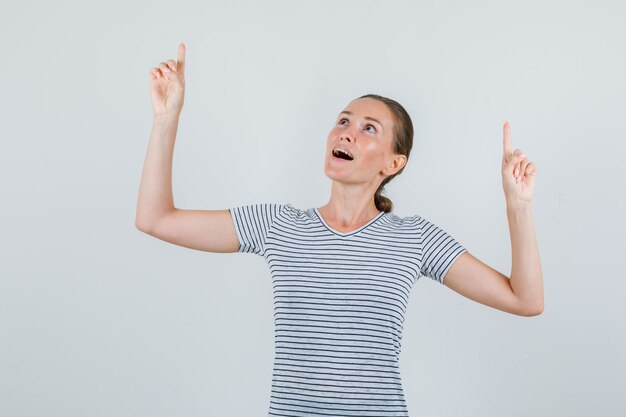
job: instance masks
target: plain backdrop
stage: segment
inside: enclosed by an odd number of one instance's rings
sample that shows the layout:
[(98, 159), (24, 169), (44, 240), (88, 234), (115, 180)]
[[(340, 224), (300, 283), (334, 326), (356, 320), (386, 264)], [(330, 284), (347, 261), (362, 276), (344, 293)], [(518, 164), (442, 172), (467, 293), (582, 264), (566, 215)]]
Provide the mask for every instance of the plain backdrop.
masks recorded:
[(0, 107), (0, 415), (7, 417), (265, 416), (268, 412), (274, 349), (272, 289), (269, 268), (257, 255), (208, 253), (172, 245), (136, 230), (134, 223), (139, 183), (152, 122), (148, 70), (176, 54), (179, 41), (187, 45), (186, 92), (173, 159), (173, 189), (178, 209), (220, 209), (261, 202), (288, 202), (299, 208), (321, 207), (329, 200), (331, 182), (323, 173), (326, 137), (338, 114), (350, 100), (368, 92), (397, 99), (411, 115), (415, 130), (414, 145), (406, 170), (385, 188), (399, 216), (421, 215), (446, 230), (480, 260), (509, 276), (511, 249), (501, 180), (502, 124), (511, 122), (513, 148), (521, 148), (538, 167), (533, 213), (545, 281), (545, 311), (537, 317), (518, 317), (474, 302), (425, 277), (414, 285), (405, 323), (400, 366), (410, 417), (624, 416), (626, 285), (623, 271), (625, 240), (624, 156), (626, 149), (626, 7), (622, 1), (232, 1), (178, 2), (154, 0), (131, 2), (7, 2), (0, 7), (1, 80)]

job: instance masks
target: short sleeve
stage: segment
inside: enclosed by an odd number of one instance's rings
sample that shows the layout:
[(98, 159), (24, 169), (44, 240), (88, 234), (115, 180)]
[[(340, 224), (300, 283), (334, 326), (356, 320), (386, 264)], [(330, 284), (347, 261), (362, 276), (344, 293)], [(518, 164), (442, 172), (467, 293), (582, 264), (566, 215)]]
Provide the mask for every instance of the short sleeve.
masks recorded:
[(273, 203), (258, 203), (256, 204), (245, 205), (229, 208), (229, 209), (240, 244), (238, 252), (251, 253), (263, 256), (265, 252), (265, 244), (267, 235), (271, 228), (275, 220), (285, 204)]
[(444, 279), (446, 274), (454, 262), (463, 252), (468, 250), (443, 229), (423, 218), (417, 223), (420, 227), (420, 244), (422, 256), (420, 267), (421, 274), (425, 275), (444, 285)]

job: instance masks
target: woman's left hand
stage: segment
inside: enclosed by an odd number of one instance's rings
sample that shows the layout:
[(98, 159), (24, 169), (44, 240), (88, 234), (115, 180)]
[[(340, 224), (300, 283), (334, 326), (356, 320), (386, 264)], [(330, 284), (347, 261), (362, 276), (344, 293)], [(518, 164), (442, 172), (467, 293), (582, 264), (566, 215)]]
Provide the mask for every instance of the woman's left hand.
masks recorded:
[(510, 126), (507, 120), (503, 128), (504, 135), (503, 144), (504, 150), (502, 160), (502, 178), (504, 191), (507, 201), (513, 201), (530, 202), (532, 197), (535, 182), (536, 170), (535, 164), (529, 161), (526, 154), (522, 153), (520, 149), (516, 149), (513, 153), (511, 149)]

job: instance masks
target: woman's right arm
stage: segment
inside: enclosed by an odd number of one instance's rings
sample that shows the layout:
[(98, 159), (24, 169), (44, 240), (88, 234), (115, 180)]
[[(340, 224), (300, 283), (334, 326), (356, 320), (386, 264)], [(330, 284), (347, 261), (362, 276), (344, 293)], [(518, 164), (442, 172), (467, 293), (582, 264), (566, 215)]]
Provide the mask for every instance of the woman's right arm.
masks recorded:
[(184, 68), (185, 46), (181, 43), (179, 47), (178, 62), (171, 60), (162, 63), (156, 68), (151, 69), (151, 89), (153, 108), (153, 121), (151, 134), (142, 173), (137, 206), (135, 224), (137, 229), (162, 240), (184, 247), (211, 252), (238, 252), (239, 243), (229, 210), (187, 210), (179, 209), (174, 206), (172, 187), (172, 161), (177, 129), (184, 98)]

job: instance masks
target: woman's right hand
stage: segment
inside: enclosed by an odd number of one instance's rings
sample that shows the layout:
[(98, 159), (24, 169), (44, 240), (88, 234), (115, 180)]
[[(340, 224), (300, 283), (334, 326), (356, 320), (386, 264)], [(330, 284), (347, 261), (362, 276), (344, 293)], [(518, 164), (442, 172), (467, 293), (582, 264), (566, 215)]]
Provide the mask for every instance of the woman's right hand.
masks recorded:
[(153, 114), (155, 117), (166, 116), (177, 116), (181, 113), (184, 100), (184, 91), (185, 81), (184, 77), (185, 61), (185, 45), (181, 42), (178, 49), (178, 61), (170, 59), (165, 62), (161, 62), (159, 66), (155, 67), (150, 70), (150, 87), (152, 100)]

